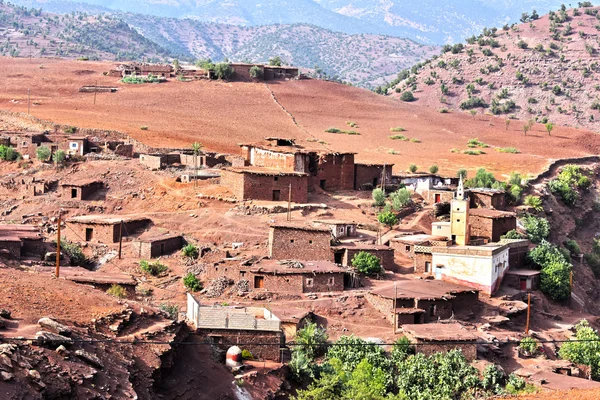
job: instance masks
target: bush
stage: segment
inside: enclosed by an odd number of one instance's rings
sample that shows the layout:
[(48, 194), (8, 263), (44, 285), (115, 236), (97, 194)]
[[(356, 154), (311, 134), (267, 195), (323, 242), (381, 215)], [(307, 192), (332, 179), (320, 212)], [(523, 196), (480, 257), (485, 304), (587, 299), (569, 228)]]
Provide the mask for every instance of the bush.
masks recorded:
[(496, 148), (496, 151), (503, 153), (507, 153), (518, 154), (519, 152), (519, 150), (517, 148), (513, 147), (508, 147), (504, 148)]
[(366, 275), (370, 275), (380, 273), (382, 269), (380, 259), (376, 256), (370, 253), (363, 251), (361, 251), (354, 256), (351, 261), (353, 267), (357, 269), (361, 273)]
[(411, 164), (408, 169), (412, 173), (416, 173), (418, 169), (417, 165), (413, 164)]
[(226, 62), (221, 62), (216, 64), (215, 65), (214, 69), (215, 73), (215, 76), (219, 79), (223, 80), (227, 80), (230, 79), (234, 72), (234, 71), (230, 64)]
[(393, 135), (389, 136), (390, 139), (395, 140), (407, 141), (409, 140), (406, 136), (402, 135)]
[(516, 395), (526, 388), (526, 383), (525, 379), (518, 376), (513, 373), (511, 373), (508, 378), (505, 390), (510, 394)]
[(159, 309), (167, 314), (169, 318), (173, 320), (177, 320), (178, 319), (179, 309), (176, 305), (171, 305), (166, 303), (162, 303), (161, 305), (160, 303)]
[(600, 277), (600, 256), (597, 254), (593, 253), (589, 253), (584, 255), (584, 259), (585, 261), (592, 271), (597, 278)]
[(183, 247), (182, 252), (184, 256), (193, 259), (197, 259), (199, 256), (199, 251), (198, 247), (190, 243)]
[(375, 188), (372, 193), (372, 197), (374, 201), (374, 205), (378, 207), (384, 206), (386, 197), (384, 190), (380, 188)]
[(411, 194), (409, 190), (405, 188), (401, 188), (396, 191), (390, 195), (391, 203), (393, 209), (397, 211), (402, 209), (412, 203)]
[(146, 76), (140, 76), (132, 75), (123, 77), (121, 81), (124, 83), (131, 84), (159, 83), (164, 82), (165, 82), (167, 78), (151, 75), (153, 74), (149, 74)]
[(39, 146), (36, 151), (36, 155), (37, 159), (43, 162), (49, 161), (51, 157), (52, 156), (51, 151), (47, 146)]
[(243, 360), (254, 360), (254, 358), (250, 351), (246, 349), (243, 349), (241, 355)]
[(326, 133), (341, 133), (341, 130), (339, 128), (331, 127), (325, 130)]
[(125, 289), (121, 286), (117, 284), (113, 284), (109, 289), (107, 289), (106, 293), (114, 297), (119, 298), (123, 298), (127, 297), (127, 293)]
[(412, 92), (410, 91), (406, 91), (402, 93), (400, 99), (403, 101), (407, 102), (411, 102), (415, 100), (415, 98)]
[(83, 253), (80, 246), (78, 244), (68, 241), (63, 240), (61, 243), (61, 249), (60, 251), (68, 256), (70, 260), (70, 265), (75, 266), (85, 266), (88, 261), (86, 257)]
[(389, 227), (390, 229), (395, 225), (398, 223), (398, 219), (394, 213), (390, 211), (385, 211), (383, 212), (378, 214), (378, 221), (382, 224)]
[(578, 255), (582, 253), (580, 247), (576, 241), (569, 239), (571, 240), (566, 240), (563, 244), (566, 249), (569, 250), (570, 254), (574, 255)]
[(501, 385), (504, 379), (504, 375), (502, 371), (497, 368), (495, 364), (490, 364), (486, 366), (483, 372), (482, 387), (485, 389), (494, 393), (500, 393), (502, 389), (501, 390)]
[(76, 132), (78, 128), (74, 126), (69, 126), (64, 129), (65, 134), (66, 133), (72, 134), (76, 133)]
[(429, 168), (429, 172), (433, 174), (436, 174), (439, 170), (439, 169), (437, 165), (433, 165)]
[(162, 264), (158, 261), (157, 261), (150, 263), (146, 260), (142, 260), (139, 264), (140, 264), (140, 268), (142, 272), (149, 274), (153, 276), (158, 276), (164, 273), (169, 269), (166, 265)]
[(566, 165), (561, 171), (557, 178), (552, 180), (547, 184), (552, 193), (559, 194), (563, 202), (568, 206), (574, 206), (580, 198), (579, 193), (576, 189), (588, 190), (591, 185), (591, 180), (585, 175), (583, 170), (580, 167), (572, 165)]
[(57, 165), (60, 164), (64, 163), (66, 160), (66, 155), (65, 151), (61, 150), (57, 150), (54, 154), (52, 158), (53, 158), (53, 162), (57, 164)]
[(600, 380), (600, 336), (597, 331), (592, 328), (586, 320), (581, 320), (575, 327), (575, 338), (563, 344), (558, 353), (560, 358), (568, 360), (576, 364), (582, 364), (590, 367), (590, 374), (592, 379), (596, 380)]
[(520, 233), (516, 230), (513, 229), (513, 230), (508, 231), (506, 234), (501, 236), (501, 239), (525, 239), (528, 237), (527, 236)]
[(263, 74), (261, 68), (257, 66), (252, 66), (249, 71), (249, 76), (254, 79), (261, 79)]
[(532, 215), (526, 215), (522, 220), (523, 226), (525, 227), (529, 240), (533, 243), (540, 243), (544, 240), (547, 239), (550, 233), (550, 225), (547, 219), (540, 217), (536, 217)]
[(19, 153), (13, 148), (9, 146), (0, 145), (0, 160), (7, 161), (15, 161), (18, 157), (19, 159)]
[(392, 359), (393, 363), (397, 365), (402, 362), (407, 358), (409, 354), (414, 353), (414, 348), (410, 344), (410, 340), (406, 336), (402, 336), (394, 343), (392, 353)]
[(195, 292), (203, 289), (203, 285), (193, 273), (189, 272), (183, 279), (184, 286), (191, 291)]
[(394, 127), (390, 128), (390, 131), (395, 132), (402, 132), (406, 131), (406, 129), (402, 127)]
[(462, 168), (457, 171), (457, 178), (462, 178), (464, 181), (467, 177), (468, 173), (466, 169)]
[(148, 126), (142, 125), (141, 127), (140, 125), (140, 130), (146, 131), (148, 130)]
[(537, 211), (543, 211), (542, 199), (538, 196), (529, 195), (525, 197), (524, 202), (526, 206), (534, 208)]
[(531, 337), (525, 337), (520, 341), (519, 346), (519, 350), (525, 354), (528, 355), (536, 355), (538, 352), (540, 347), (538, 341)]
[(307, 356), (309, 360), (313, 361), (318, 357), (324, 354), (328, 338), (326, 331), (323, 327), (319, 327), (315, 322), (308, 322), (303, 328), (297, 331), (295, 340), (296, 346), (294, 346), (294, 351), (301, 351)]
[(466, 100), (462, 102), (461, 103), (459, 107), (464, 110), (469, 110), (475, 108), (484, 108), (488, 107), (488, 106), (482, 98), (478, 97), (471, 97)]
[(572, 266), (568, 261), (563, 253), (555, 246), (544, 240), (539, 246), (529, 252), (528, 257), (533, 262), (541, 267), (540, 286), (541, 291), (553, 300), (562, 301), (568, 300), (571, 294), (570, 279), (570, 274)]
[(522, 40), (521, 39), (518, 43), (517, 41), (517, 47), (521, 48), (522, 49), (527, 49), (528, 47), (528, 43)]
[(473, 188), (491, 188), (496, 181), (495, 177), (492, 173), (488, 172), (483, 168), (479, 168), (476, 173), (475, 177), (465, 182), (465, 186)]

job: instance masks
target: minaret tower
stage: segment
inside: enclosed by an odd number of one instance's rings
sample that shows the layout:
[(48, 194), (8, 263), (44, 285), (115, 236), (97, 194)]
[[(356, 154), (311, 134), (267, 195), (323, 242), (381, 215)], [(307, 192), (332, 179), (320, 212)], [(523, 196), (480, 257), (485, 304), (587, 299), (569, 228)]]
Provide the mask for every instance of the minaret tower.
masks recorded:
[(469, 201), (468, 197), (465, 197), (463, 182), (462, 177), (460, 177), (458, 188), (456, 193), (451, 203), (451, 234), (455, 244), (463, 246), (469, 244), (470, 234), (470, 227), (468, 222), (469, 214)]

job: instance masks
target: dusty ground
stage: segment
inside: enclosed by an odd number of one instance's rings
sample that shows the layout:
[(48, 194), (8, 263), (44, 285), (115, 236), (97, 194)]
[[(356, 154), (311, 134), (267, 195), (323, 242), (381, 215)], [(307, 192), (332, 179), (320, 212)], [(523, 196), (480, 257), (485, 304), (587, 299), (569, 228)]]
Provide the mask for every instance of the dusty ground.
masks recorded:
[[(505, 131), (503, 119), (481, 116), (474, 119), (462, 113), (439, 114), (436, 110), (405, 103), (364, 90), (338, 84), (312, 80), (269, 83), (229, 83), (213, 81), (180, 82), (175, 79), (163, 84), (131, 85), (121, 84), (117, 78), (102, 76), (114, 64), (108, 63), (50, 60), (0, 58), (0, 64), (5, 72), (0, 102), (0, 109), (27, 112), (27, 87), (31, 92), (32, 114), (37, 117), (80, 127), (112, 129), (124, 132), (151, 146), (188, 147), (195, 141), (201, 141), (208, 150), (238, 153), (237, 143), (260, 140), (267, 136), (295, 137), (299, 144), (316, 145), (307, 141), (323, 140), (323, 148), (358, 152), (356, 160), (394, 163), (396, 171), (404, 171), (413, 162), (423, 170), (436, 163), (442, 173), (454, 175), (457, 169), (464, 167), (473, 170), (482, 166), (497, 173), (506, 174), (515, 171), (534, 174), (540, 172), (550, 159), (581, 156), (598, 153), (600, 149), (600, 138), (588, 132), (557, 126), (549, 139), (542, 125), (536, 125), (525, 138), (517, 120)], [(470, 138), (478, 138), (491, 146), (484, 155), (474, 156), (451, 153), (452, 148), (465, 149)], [(120, 88), (118, 93), (97, 94), (97, 104), (93, 105), (93, 94), (78, 92), (79, 87), (97, 82), (101, 85), (112, 85)], [(390, 128), (399, 126), (407, 130), (401, 133), (409, 138), (418, 138), (422, 143), (389, 139)], [(360, 135), (343, 135), (323, 132), (330, 127), (356, 130)], [(517, 147), (522, 154), (498, 153), (493, 147)], [(352, 129), (345, 124), (350, 120), (359, 126)], [(149, 126), (148, 132), (140, 130), (141, 126)], [(270, 89), (279, 102), (274, 101)]]

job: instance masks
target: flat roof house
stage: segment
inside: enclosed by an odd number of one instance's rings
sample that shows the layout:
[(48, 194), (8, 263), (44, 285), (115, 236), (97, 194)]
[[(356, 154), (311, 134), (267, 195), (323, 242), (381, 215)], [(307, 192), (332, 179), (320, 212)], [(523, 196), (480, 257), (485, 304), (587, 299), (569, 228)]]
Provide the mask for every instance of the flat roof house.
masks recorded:
[(427, 355), (431, 355), (440, 352), (447, 352), (451, 350), (457, 349), (461, 351), (467, 360), (472, 361), (477, 358), (477, 337), (472, 331), (457, 323), (445, 324), (447, 323), (435, 323), (437, 324), (417, 325), (403, 325), (402, 329), (407, 337), (414, 346), (417, 352)]
[(515, 213), (482, 208), (470, 208), (468, 216), (468, 221), (470, 228), (471, 237), (478, 238), (493, 242), (499, 242), (502, 236), (512, 230), (516, 229), (516, 215)]
[(281, 171), (269, 168), (247, 167), (240, 168), (230, 167), (221, 171), (220, 184), (228, 188), (232, 193), (236, 199), (243, 200), (284, 201), (288, 201), (290, 197), (290, 188), (291, 190), (291, 201), (295, 203), (308, 203), (309, 174), (290, 171)]
[(147, 259), (161, 257), (161, 256), (173, 253), (182, 249), (184, 242), (182, 235), (163, 232), (164, 233), (154, 232), (147, 232), (132, 241), (133, 252), (138, 257)]
[(387, 270), (395, 270), (394, 255), (394, 249), (384, 245), (380, 245), (363, 242), (349, 242), (336, 245), (332, 247), (335, 262), (344, 266), (352, 266), (352, 260), (358, 253), (365, 252), (373, 255), (380, 259), (381, 267)]
[(326, 220), (316, 220), (312, 222), (318, 225), (328, 226), (331, 230), (332, 235), (335, 239), (339, 239), (353, 237), (357, 235), (357, 223), (353, 221), (348, 221), (328, 219)]
[(0, 258), (6, 258), (10, 260), (17, 260), (24, 256), (43, 257), (46, 250), (43, 239), (40, 233), (39, 227), (31, 225), (0, 224)]
[(299, 294), (303, 293), (320, 292), (339, 292), (344, 290), (344, 279), (345, 269), (329, 261), (302, 261), (290, 260), (286, 261), (268, 260), (263, 260), (254, 265), (248, 270), (250, 274), (248, 278), (250, 286), (253, 290), (264, 290), (270, 292), (283, 292)]
[(355, 177), (354, 190), (371, 190), (384, 183), (387, 185), (392, 183), (392, 169), (394, 164), (359, 163), (355, 163)]
[(71, 241), (78, 242), (117, 243), (121, 236), (126, 237), (144, 230), (151, 224), (151, 220), (143, 217), (127, 216), (91, 215), (71, 217), (65, 221), (67, 229), (63, 231), (66, 238)]
[(333, 261), (333, 253), (331, 249), (331, 240), (332, 236), (329, 228), (313, 226), (297, 223), (290, 222), (284, 223), (271, 224), (269, 232), (269, 255), (272, 260), (306, 260), (311, 261), (316, 260), (329, 261)]
[(469, 196), (471, 203), (471, 208), (484, 208), (500, 210), (504, 210), (506, 205), (506, 195), (505, 191), (500, 189), (482, 188), (473, 188), (468, 190)]
[(100, 200), (102, 197), (102, 191), (104, 188), (104, 184), (101, 180), (87, 179), (75, 181), (60, 184), (62, 192), (62, 198), (76, 200)]

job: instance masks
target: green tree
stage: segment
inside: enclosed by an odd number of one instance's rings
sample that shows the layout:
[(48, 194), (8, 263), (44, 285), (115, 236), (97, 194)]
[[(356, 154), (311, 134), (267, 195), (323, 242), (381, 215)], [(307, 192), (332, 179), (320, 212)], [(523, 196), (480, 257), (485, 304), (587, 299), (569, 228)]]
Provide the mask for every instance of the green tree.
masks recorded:
[(592, 328), (586, 320), (581, 320), (575, 327), (575, 337), (562, 345), (558, 353), (561, 358), (568, 360), (576, 364), (582, 364), (590, 367), (590, 373), (593, 380), (600, 380), (600, 337), (597, 331)]
[(1, 145), (0, 146), (0, 160), (8, 161), (12, 161), (16, 160), (19, 156), (19, 153), (13, 148), (9, 146)]
[(405, 188), (401, 188), (391, 194), (390, 196), (392, 207), (394, 210), (398, 211), (409, 205), (412, 201), (411, 198), (411, 194), (409, 190)]
[(395, 214), (391, 211), (385, 211), (378, 214), (378, 221), (382, 224), (389, 227), (390, 231), (398, 222), (398, 219)]
[(405, 102), (411, 102), (415, 100), (415, 98), (412, 92), (413, 91), (404, 91), (401, 95), (400, 99)]
[(416, 173), (418, 169), (418, 166), (414, 164), (411, 164), (409, 167), (409, 171), (412, 173)]
[(550, 122), (548, 122), (545, 124), (544, 125), (550, 137), (552, 131), (554, 128), (554, 124)]
[(540, 243), (544, 240), (547, 239), (550, 233), (550, 225), (547, 219), (542, 217), (538, 217), (531, 215), (526, 215), (521, 221), (526, 230), (529, 240), (534, 243)]
[(178, 59), (174, 59), (172, 63), (174, 70), (176, 71), (180, 70), (181, 66), (179, 61)]
[(351, 261), (353, 267), (357, 269), (361, 273), (368, 275), (376, 274), (382, 272), (381, 263), (380, 259), (376, 256), (370, 253), (363, 251), (361, 251), (354, 256)]
[(258, 79), (262, 78), (263, 75), (262, 70), (261, 68), (255, 65), (250, 68), (249, 73), (250, 77), (254, 79)]
[(202, 284), (195, 275), (191, 272), (189, 272), (183, 279), (184, 286), (191, 291), (195, 292), (198, 291), (202, 290), (203, 287)]
[(282, 66), (283, 62), (281, 58), (282, 57), (276, 56), (274, 57), (269, 59), (269, 65), (272, 66)]
[(231, 78), (234, 72), (234, 71), (230, 64), (226, 62), (221, 62), (216, 64), (214, 68), (215, 74), (217, 78), (223, 80), (227, 80)]
[(487, 172), (484, 168), (479, 168), (476, 173), (475, 177), (465, 182), (465, 186), (473, 188), (491, 188), (496, 181), (495, 177), (491, 172)]
[(51, 150), (46, 146), (41, 146), (36, 149), (36, 155), (38, 159), (39, 160), (43, 162), (49, 161), (51, 157)]
[(215, 65), (210, 58), (206, 58), (208, 59), (200, 59), (196, 61), (195, 65), (205, 70), (215, 69)]
[(55, 152), (52, 158), (53, 158), (54, 163), (57, 165), (63, 164), (64, 163), (66, 159), (66, 155), (65, 151), (61, 150), (59, 150)]
[(526, 196), (523, 203), (529, 207), (533, 208), (537, 211), (543, 211), (543, 204), (542, 200), (539, 196), (529, 195), (527, 196)]
[(463, 178), (461, 179), (466, 180), (467, 176), (468, 173), (466, 169), (462, 168), (457, 171), (457, 178)]
[(372, 197), (374, 201), (375, 206), (380, 207), (384, 205), (385, 203), (386, 196), (384, 190), (380, 188), (375, 188), (372, 193)]
[(308, 322), (303, 328), (297, 331), (295, 341), (294, 351), (303, 352), (310, 361), (314, 361), (318, 357), (325, 353), (328, 336), (325, 329), (312, 322)]

